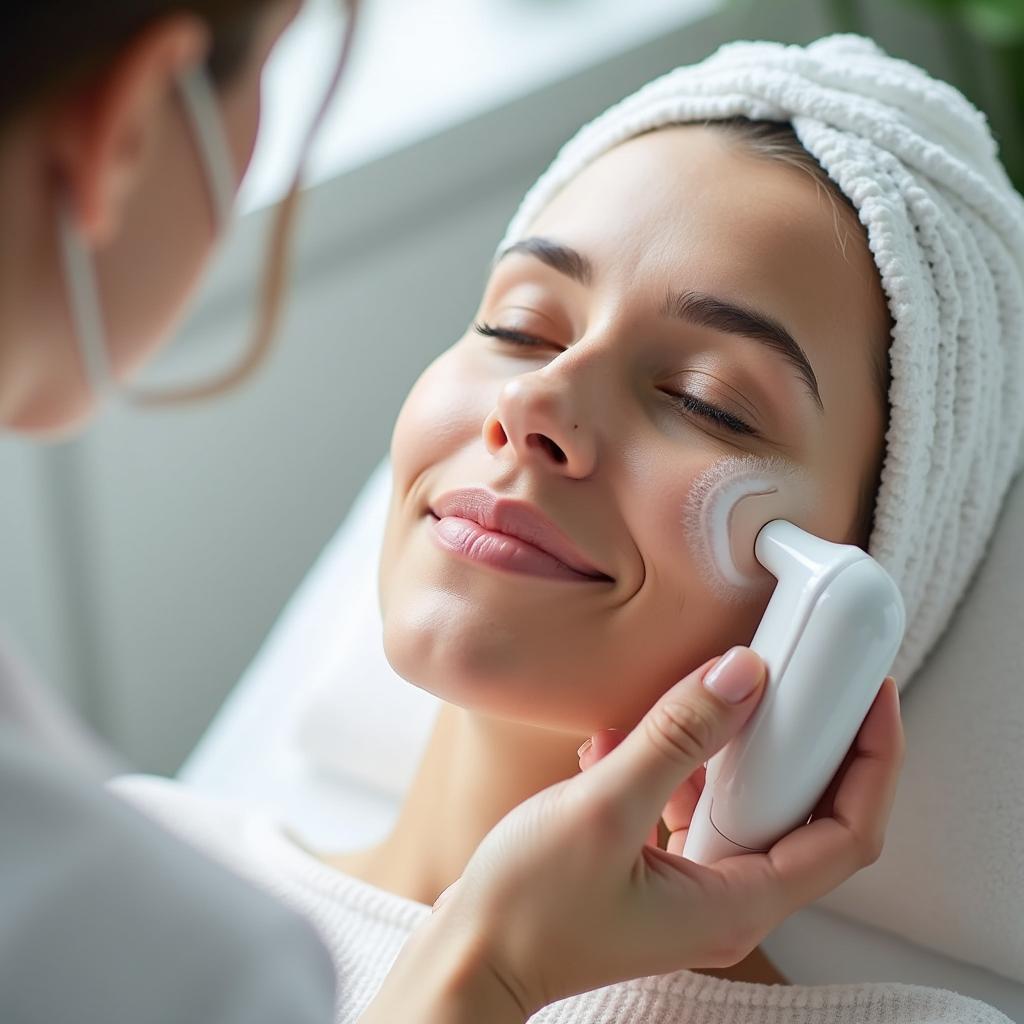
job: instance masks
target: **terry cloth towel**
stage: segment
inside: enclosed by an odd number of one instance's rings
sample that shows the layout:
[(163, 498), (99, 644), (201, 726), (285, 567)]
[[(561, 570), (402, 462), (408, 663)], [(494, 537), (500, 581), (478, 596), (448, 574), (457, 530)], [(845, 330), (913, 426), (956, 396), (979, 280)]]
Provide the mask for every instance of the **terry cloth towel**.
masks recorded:
[(1024, 465), (1024, 202), (1008, 180), (984, 115), (953, 88), (906, 61), (891, 58), (868, 38), (840, 33), (802, 47), (768, 42), (732, 42), (696, 65), (679, 68), (655, 80), (587, 124), (564, 147), (527, 194), (509, 226), (498, 252), (526, 235), (531, 221), (556, 193), (585, 166), (613, 146), (645, 131), (671, 124), (737, 116), (791, 122), (796, 136), (858, 209), (892, 314), (890, 417), (869, 553), (890, 573), (905, 598), (907, 632), (891, 671), (902, 690), (940, 637), (983, 556), (1010, 482)]
[[(430, 916), (430, 907), (334, 869), (311, 853), (260, 807), (209, 797), (170, 781), (149, 776), (123, 776), (110, 782), (112, 791), (185, 840), (308, 918), (334, 957), (337, 976), (335, 1024), (358, 1024), (409, 936)], [(614, 984), (554, 1002), (529, 1018), (529, 1024), (769, 1024), (1012, 1024), (1011, 1020), (993, 1006), (950, 990), (891, 982), (818, 985), (769, 985), (732, 981), (684, 970)]]

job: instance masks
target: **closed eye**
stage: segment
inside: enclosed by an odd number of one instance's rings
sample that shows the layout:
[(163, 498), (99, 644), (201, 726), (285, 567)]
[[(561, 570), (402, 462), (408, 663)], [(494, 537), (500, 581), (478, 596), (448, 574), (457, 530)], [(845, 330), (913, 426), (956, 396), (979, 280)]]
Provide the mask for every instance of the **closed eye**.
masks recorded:
[[(688, 393), (665, 391), (675, 405), (686, 413), (699, 415), (719, 426), (738, 434), (753, 436), (759, 436), (757, 431), (741, 419)], [(541, 346), (554, 344), (538, 337), (513, 329), (494, 326), (483, 322), (474, 322), (474, 330), (480, 335), (522, 346)]]
[(525, 346), (538, 346), (552, 344), (536, 336), (512, 329), (493, 326), (483, 322), (474, 322), (474, 329), (478, 334)]
[(757, 436), (757, 431), (742, 420), (688, 393), (664, 392), (677, 404), (686, 411), (695, 413), (715, 422), (733, 432), (746, 435)]

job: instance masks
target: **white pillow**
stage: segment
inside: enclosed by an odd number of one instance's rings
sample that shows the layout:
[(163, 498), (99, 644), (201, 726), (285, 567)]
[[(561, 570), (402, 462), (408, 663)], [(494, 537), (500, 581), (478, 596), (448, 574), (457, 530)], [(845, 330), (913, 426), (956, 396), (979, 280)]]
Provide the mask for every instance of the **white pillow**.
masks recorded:
[[(908, 752), (881, 859), (820, 900), (820, 905), (954, 957), (1024, 982), (1024, 785), (1024, 688), (1021, 684), (1024, 641), (1024, 479), (1012, 486), (988, 554), (947, 632), (901, 699)], [(390, 492), (390, 469), (386, 460), (371, 477), (343, 529), (357, 532), (363, 561), (351, 581), (351, 615), (334, 649), (336, 654), (310, 688), (308, 702), (299, 718), (295, 741), (317, 769), (400, 797), (416, 772), (439, 705), (438, 699), (397, 677), (384, 658), (377, 595), (377, 561)]]

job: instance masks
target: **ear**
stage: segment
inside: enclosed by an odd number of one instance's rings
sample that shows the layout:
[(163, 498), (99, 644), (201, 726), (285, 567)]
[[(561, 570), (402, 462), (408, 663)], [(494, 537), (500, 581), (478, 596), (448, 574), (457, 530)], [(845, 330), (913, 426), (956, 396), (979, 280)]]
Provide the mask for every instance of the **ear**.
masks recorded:
[(59, 177), (69, 191), (75, 223), (87, 241), (98, 246), (116, 234), (127, 197), (139, 181), (148, 157), (168, 120), (163, 115), (167, 101), (174, 101), (175, 81), (181, 72), (206, 56), (210, 34), (204, 22), (194, 15), (180, 13), (153, 21), (126, 43), (108, 65), (83, 86), (59, 100), (54, 106), (51, 132), (52, 154)]

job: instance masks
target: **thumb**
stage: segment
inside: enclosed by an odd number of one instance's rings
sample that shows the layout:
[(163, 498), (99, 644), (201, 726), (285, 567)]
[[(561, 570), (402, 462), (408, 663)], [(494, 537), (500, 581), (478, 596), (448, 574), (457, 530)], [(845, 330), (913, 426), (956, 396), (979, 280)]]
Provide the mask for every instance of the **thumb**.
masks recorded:
[(587, 771), (586, 776), (596, 797), (617, 807), (616, 820), (625, 831), (623, 840), (643, 843), (653, 822), (657, 820), (669, 798), (681, 783), (723, 747), (741, 729), (759, 702), (766, 674), (761, 656), (747, 647), (736, 646), (720, 658), (709, 660), (666, 692), (618, 746)]

